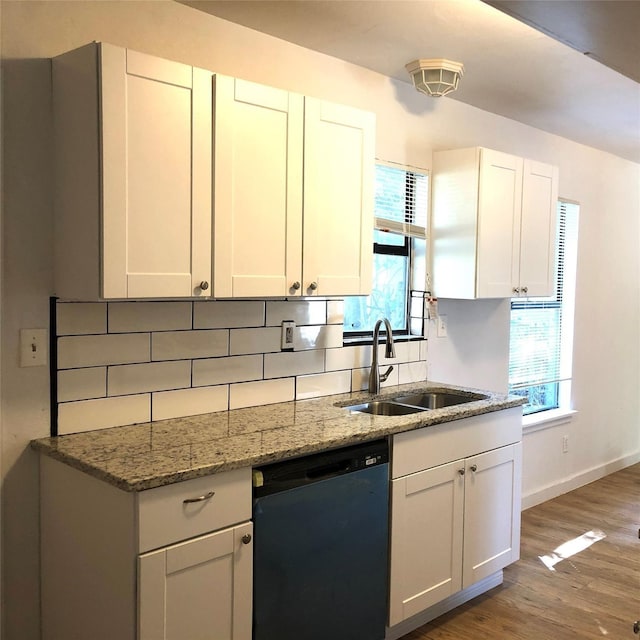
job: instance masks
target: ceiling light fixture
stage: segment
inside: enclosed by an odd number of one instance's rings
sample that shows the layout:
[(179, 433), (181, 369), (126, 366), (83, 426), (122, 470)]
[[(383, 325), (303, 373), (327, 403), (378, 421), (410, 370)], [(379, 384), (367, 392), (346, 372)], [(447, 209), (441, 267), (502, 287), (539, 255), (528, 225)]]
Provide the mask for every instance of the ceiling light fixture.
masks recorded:
[(414, 86), (417, 90), (430, 96), (437, 97), (446, 95), (454, 91), (458, 88), (459, 81), (464, 72), (463, 64), (445, 59), (419, 59), (405, 65), (405, 67), (411, 76)]

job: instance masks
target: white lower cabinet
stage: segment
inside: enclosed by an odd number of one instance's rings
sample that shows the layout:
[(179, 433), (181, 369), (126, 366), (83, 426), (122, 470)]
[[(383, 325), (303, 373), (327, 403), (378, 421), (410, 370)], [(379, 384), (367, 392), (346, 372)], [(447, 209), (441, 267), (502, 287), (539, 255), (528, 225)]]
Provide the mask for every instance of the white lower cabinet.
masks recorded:
[(393, 626), (423, 612), (436, 604), (494, 574), (519, 558), (521, 457), (521, 412), (519, 408), (479, 416), (394, 436), (391, 521), (390, 596), (389, 627)]
[(251, 470), (247, 468), (223, 472), (144, 491), (128, 493), (43, 455), (41, 459), (42, 640), (85, 638), (96, 640), (252, 640), (252, 614), (253, 526), (251, 522)]
[(139, 640), (246, 640), (251, 639), (252, 553), (252, 523), (247, 523), (141, 555), (138, 561), (138, 602)]
[[(253, 541), (251, 472), (249, 468), (227, 471), (139, 492), (126, 492), (43, 454), (40, 467), (41, 516), (42, 640), (85, 638), (101, 640), (252, 640)], [(392, 463), (389, 627), (398, 632), (404, 621), (437, 608), (450, 597), (499, 574), (501, 569), (519, 558), (521, 449), (521, 408), (517, 407), (393, 435)]]

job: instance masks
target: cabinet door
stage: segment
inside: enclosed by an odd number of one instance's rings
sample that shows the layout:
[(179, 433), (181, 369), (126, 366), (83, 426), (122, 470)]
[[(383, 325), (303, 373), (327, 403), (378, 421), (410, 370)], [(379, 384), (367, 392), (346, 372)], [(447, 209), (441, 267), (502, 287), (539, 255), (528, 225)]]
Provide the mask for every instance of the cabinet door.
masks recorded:
[(357, 295), (370, 293), (371, 288), (373, 215), (375, 114), (310, 98), (305, 98), (304, 208), (302, 295)]
[(517, 157), (487, 149), (482, 149), (480, 159), (479, 204), (478, 223), (477, 298), (512, 297), (513, 283), (517, 282), (519, 249), (523, 160)]
[(211, 281), (211, 74), (204, 70), (107, 45), (101, 45), (102, 162), (103, 228), (102, 246), (103, 296), (107, 298), (195, 296), (202, 294), (201, 281)]
[(558, 193), (558, 174), (557, 167), (525, 159), (524, 163), (519, 263), (519, 288), (528, 296), (552, 296), (555, 280), (555, 266), (556, 212)]
[(252, 545), (243, 543), (243, 536), (252, 534), (252, 523), (247, 523), (142, 555), (138, 561), (139, 640), (250, 640), (252, 625)]
[(392, 482), (390, 588), (390, 602), (389, 625), (394, 625), (418, 613), (461, 589), (462, 579), (461, 559), (463, 536), (464, 476), (459, 473), (464, 469), (464, 461), (457, 461), (397, 479)]
[(292, 287), (301, 280), (303, 121), (303, 97), (283, 90), (218, 75), (215, 79), (215, 128), (214, 259), (215, 295), (223, 297), (264, 296), (286, 296), (301, 290)]
[(498, 571), (519, 558), (521, 496), (520, 480), (521, 474), (521, 444), (517, 443), (466, 459), (465, 488), (463, 589)]

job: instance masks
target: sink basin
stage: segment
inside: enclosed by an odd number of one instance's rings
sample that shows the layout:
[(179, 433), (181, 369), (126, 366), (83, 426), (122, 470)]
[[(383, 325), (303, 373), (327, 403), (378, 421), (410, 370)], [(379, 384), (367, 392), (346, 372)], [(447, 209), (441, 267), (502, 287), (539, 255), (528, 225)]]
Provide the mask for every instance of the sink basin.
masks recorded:
[(393, 400), (404, 405), (409, 405), (426, 409), (437, 409), (488, 398), (480, 394), (460, 394), (453, 392), (432, 392), (430, 393), (421, 393), (396, 397)]
[(388, 401), (372, 401), (363, 404), (348, 406), (344, 408), (347, 410), (384, 416), (398, 416), (407, 415), (420, 412), (426, 409), (418, 406), (408, 406)]

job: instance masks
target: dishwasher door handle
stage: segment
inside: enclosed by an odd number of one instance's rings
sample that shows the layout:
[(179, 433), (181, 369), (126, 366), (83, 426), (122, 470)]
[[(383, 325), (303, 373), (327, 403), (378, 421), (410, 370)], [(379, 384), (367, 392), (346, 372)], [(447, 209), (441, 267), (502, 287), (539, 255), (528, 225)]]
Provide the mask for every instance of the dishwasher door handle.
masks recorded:
[(351, 463), (351, 459), (346, 459), (319, 466), (314, 468), (309, 468), (306, 472), (306, 478), (310, 480), (317, 480), (341, 474), (346, 472), (350, 469)]

